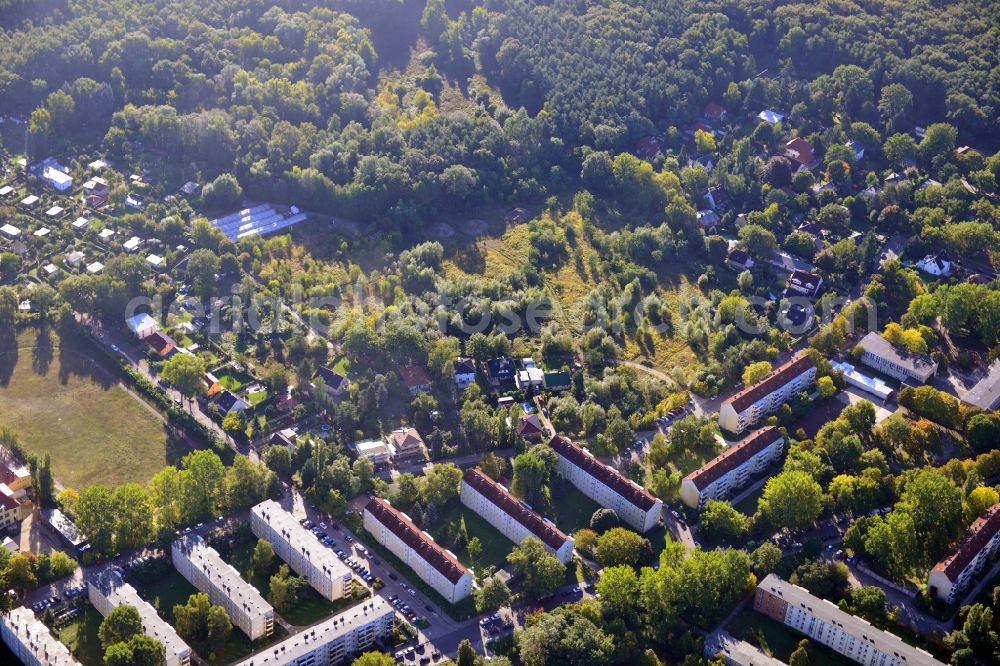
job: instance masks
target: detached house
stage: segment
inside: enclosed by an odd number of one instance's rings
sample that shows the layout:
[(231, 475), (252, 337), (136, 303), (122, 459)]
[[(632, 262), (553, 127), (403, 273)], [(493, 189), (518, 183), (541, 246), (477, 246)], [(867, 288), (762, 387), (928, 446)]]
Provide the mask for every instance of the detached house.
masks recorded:
[(946, 277), (951, 275), (952, 271), (952, 264), (946, 253), (941, 252), (934, 254), (929, 254), (916, 262), (916, 267), (922, 271), (933, 276)]
[(227, 414), (231, 412), (239, 412), (243, 411), (248, 407), (247, 403), (229, 390), (223, 390), (219, 395), (216, 404), (222, 413)]
[(514, 362), (509, 357), (496, 357), (485, 362), (485, 372), (489, 385), (494, 389), (514, 388), (516, 369)]
[(796, 165), (797, 170), (815, 168), (819, 163), (819, 159), (815, 156), (812, 144), (800, 137), (791, 140), (785, 144), (784, 155)]
[(414, 427), (402, 427), (393, 431), (386, 436), (387, 442), (395, 452), (394, 457), (397, 462), (411, 463), (418, 462), (424, 462), (429, 458), (425, 443), (420, 434)]
[(405, 384), (411, 395), (416, 395), (429, 392), (431, 387), (431, 379), (427, 371), (423, 367), (417, 366), (411, 366), (409, 367), (400, 368), (399, 372), (403, 382)]
[(463, 390), (469, 386), (475, 381), (476, 373), (475, 363), (472, 358), (462, 357), (458, 357), (455, 362), (454, 379), (456, 387), (460, 390)]
[(752, 257), (746, 251), (739, 249), (733, 249), (728, 254), (726, 258), (726, 264), (733, 269), (741, 272), (752, 268), (754, 264)]
[(704, 108), (703, 115), (706, 119), (714, 121), (721, 121), (725, 119), (727, 115), (727, 110), (721, 105), (715, 102), (709, 102)]
[(337, 398), (343, 395), (350, 383), (348, 379), (340, 374), (325, 366), (319, 366), (315, 372), (314, 379), (322, 379), (324, 392), (332, 398)]
[(519, 417), (516, 428), (519, 436), (526, 440), (539, 440), (544, 436), (545, 432), (540, 420), (536, 414), (527, 414)]
[(811, 298), (815, 298), (821, 289), (823, 282), (822, 277), (818, 275), (800, 270), (795, 270), (789, 275), (788, 282), (788, 289), (798, 294)]

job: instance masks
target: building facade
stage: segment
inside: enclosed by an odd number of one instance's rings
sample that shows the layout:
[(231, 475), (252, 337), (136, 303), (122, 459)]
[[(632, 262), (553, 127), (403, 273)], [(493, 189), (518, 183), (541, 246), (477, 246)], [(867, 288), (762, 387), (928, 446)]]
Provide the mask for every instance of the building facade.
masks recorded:
[(936, 372), (939, 366), (929, 356), (904, 350), (895, 346), (878, 333), (870, 332), (858, 343), (862, 349), (861, 362), (885, 374), (901, 381), (917, 382), (921, 384), (926, 383)]
[(996, 504), (988, 509), (981, 517), (974, 521), (960, 541), (932, 569), (928, 577), (928, 591), (942, 601), (952, 604), (959, 600), (959, 595), (967, 589), (972, 581), (983, 569), (991, 558), (1000, 548), (1000, 504)]
[(681, 485), (680, 496), (689, 507), (701, 509), (709, 499), (720, 499), (728, 497), (735, 491), (746, 485), (749, 480), (780, 460), (784, 447), (784, 438), (778, 429), (771, 425), (755, 432), (740, 442), (731, 446), (724, 452), (684, 478)]
[(244, 580), (234, 568), (223, 560), (216, 550), (208, 545), (200, 535), (189, 535), (174, 541), (171, 550), (173, 564), (179, 573), (200, 591), (207, 594), (211, 602), (224, 608), (233, 624), (253, 640), (272, 635), (274, 626), (274, 609), (251, 584)]
[(371, 600), (325, 620), (278, 643), (273, 644), (231, 666), (318, 666), (331, 664), (348, 663), (354, 655), (376, 648), (376, 640), (387, 635), (392, 631), (394, 623), (394, 610), (382, 598), (376, 597)]
[(928, 653), (906, 643), (894, 634), (877, 629), (865, 620), (844, 611), (828, 601), (814, 596), (806, 590), (770, 574), (758, 585), (754, 599), (754, 609), (772, 619), (798, 631), (817, 643), (824, 645), (847, 658), (867, 666), (943, 666)]
[(566, 437), (557, 435), (550, 440), (550, 447), (558, 454), (557, 471), (581, 491), (600, 505), (615, 511), (621, 519), (641, 533), (645, 533), (659, 524), (662, 512), (662, 502), (642, 487), (596, 459), (588, 452), (573, 443)]
[(720, 427), (734, 434), (740, 434), (748, 428), (755, 425), (766, 416), (777, 411), (780, 406), (801, 391), (810, 388), (815, 381), (816, 367), (810, 356), (801, 354), (775, 369), (769, 376), (760, 382), (744, 389), (724, 401), (720, 407), (719, 418)]
[(505, 536), (518, 545), (527, 537), (535, 537), (565, 565), (573, 558), (574, 540), (565, 534), (498, 483), (477, 469), (471, 468), (464, 473), (461, 485), (460, 498), (463, 504), (482, 517)]
[(140, 615), (144, 633), (164, 645), (166, 654), (165, 666), (188, 666), (191, 662), (191, 650), (181, 639), (170, 624), (161, 618), (153, 607), (141, 598), (134, 588), (123, 581), (120, 571), (116, 569), (107, 569), (88, 583), (88, 594), (90, 602), (103, 616), (107, 616), (113, 609), (123, 604), (135, 607)]
[(26, 666), (80, 666), (63, 643), (53, 636), (46, 625), (36, 617), (30, 609), (18, 606), (0, 617), (0, 633), (4, 642), (16, 658)]
[(431, 536), (417, 527), (407, 515), (393, 508), (387, 500), (376, 497), (369, 501), (363, 512), (363, 523), (365, 528), (377, 541), (388, 549), (405, 564), (413, 570), (415, 574), (453, 605), (466, 598), (472, 593), (473, 572), (462, 565), (452, 553), (435, 542)]
[(716, 655), (720, 655), (727, 666), (786, 666), (783, 662), (766, 654), (758, 648), (744, 641), (737, 639), (721, 628), (706, 637), (703, 650), (703, 655), (706, 660), (712, 660)]
[(289, 513), (273, 500), (266, 500), (251, 509), (251, 529), (256, 536), (269, 542), (278, 556), (287, 563), (292, 570), (306, 579), (315, 590), (329, 600), (352, 597), (352, 575), (350, 570), (330, 549), (325, 547)]

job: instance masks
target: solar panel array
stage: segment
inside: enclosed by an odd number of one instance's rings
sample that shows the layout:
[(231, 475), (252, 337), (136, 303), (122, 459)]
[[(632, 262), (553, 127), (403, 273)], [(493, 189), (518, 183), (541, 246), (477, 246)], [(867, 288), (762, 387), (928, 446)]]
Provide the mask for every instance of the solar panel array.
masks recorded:
[(212, 220), (209, 224), (218, 228), (231, 240), (235, 242), (246, 236), (268, 234), (294, 225), (307, 219), (306, 213), (297, 213), (287, 217), (275, 210), (271, 205), (263, 204)]

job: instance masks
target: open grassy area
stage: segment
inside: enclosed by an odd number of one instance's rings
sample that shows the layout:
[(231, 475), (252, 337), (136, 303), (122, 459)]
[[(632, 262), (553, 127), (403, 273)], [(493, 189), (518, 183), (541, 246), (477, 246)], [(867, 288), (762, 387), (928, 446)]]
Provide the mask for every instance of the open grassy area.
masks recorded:
[(481, 517), (463, 505), (456, 503), (442, 511), (437, 525), (429, 531), (438, 543), (450, 548), (450, 541), (446, 537), (450, 530), (456, 528), (461, 518), (464, 518), (469, 539), (478, 537), (482, 544), (482, 553), (474, 564), (470, 559), (466, 550), (455, 553), (461, 563), (468, 567), (477, 566), (481, 567), (492, 566), (500, 568), (506, 565), (506, 558), (515, 544), (493, 527)]
[(166, 621), (172, 625), (176, 622), (173, 610), (174, 606), (180, 604), (186, 604), (190, 596), (199, 592), (181, 574), (171, 567), (168, 574), (156, 582), (141, 585), (133, 583), (142, 598), (149, 602)]
[[(98, 631), (103, 618), (97, 610), (87, 602), (82, 607), (82, 612), (56, 632), (58, 639), (67, 646), (77, 660), (84, 666), (103, 666), (103, 652), (98, 635)], [(15, 661), (5, 662), (2, 663), (18, 663)]]
[[(804, 636), (750, 609), (743, 609), (729, 624), (726, 628), (734, 637), (744, 640), (758, 647), (768, 654), (787, 663), (792, 653)], [(811, 666), (846, 666), (855, 663), (838, 654), (814, 642), (810, 642), (809, 657)]]
[(249, 376), (231, 371), (218, 375), (218, 379), (221, 386), (226, 389), (235, 392), (243, 388), (251, 379)]
[(175, 457), (164, 426), (153, 411), (95, 365), (77, 341), (61, 341), (54, 332), (44, 335), (33, 329), (26, 329), (19, 334), (15, 345), (5, 345), (0, 353), (0, 411), (6, 424), (17, 430), (24, 449), (39, 455), (50, 453), (56, 478), (62, 483), (79, 489), (95, 483), (114, 485), (132, 481), (143, 483)]
[(733, 505), (735, 509), (749, 516), (755, 515), (758, 507), (758, 503), (764, 492), (764, 485), (761, 486), (741, 500), (741, 501)]
[(563, 496), (553, 500), (553, 516), (550, 516), (560, 530), (569, 535), (581, 528), (589, 528), (590, 518), (595, 511), (602, 507), (586, 496), (576, 488), (567, 482), (567, 488)]

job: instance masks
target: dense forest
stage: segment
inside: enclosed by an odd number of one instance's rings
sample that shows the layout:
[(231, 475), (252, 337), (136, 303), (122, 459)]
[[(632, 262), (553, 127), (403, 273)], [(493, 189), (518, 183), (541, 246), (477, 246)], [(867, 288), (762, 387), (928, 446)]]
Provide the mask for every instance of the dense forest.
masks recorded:
[[(709, 100), (722, 100), (730, 109), (773, 107), (818, 122), (875, 122), (890, 113), (896, 131), (944, 120), (959, 128), (959, 140), (991, 149), (1000, 134), (996, 112), (1000, 90), (998, 32), (988, 13), (989, 1), (826, 3), (664, 0), (581, 2), (398, 0), (282, 3), (161, 1), (37, 2), (11, 0), (0, 4), (0, 108), (30, 120), (26, 148), (33, 159), (83, 141), (120, 154), (141, 145), (197, 167), (208, 178), (231, 171), (252, 198), (294, 201), (318, 210), (383, 221), (400, 229), (490, 200), (515, 201), (561, 192), (573, 185), (589, 150), (625, 150), (643, 136), (689, 125)], [(880, 91), (896, 84), (909, 92), (880, 103)]]

